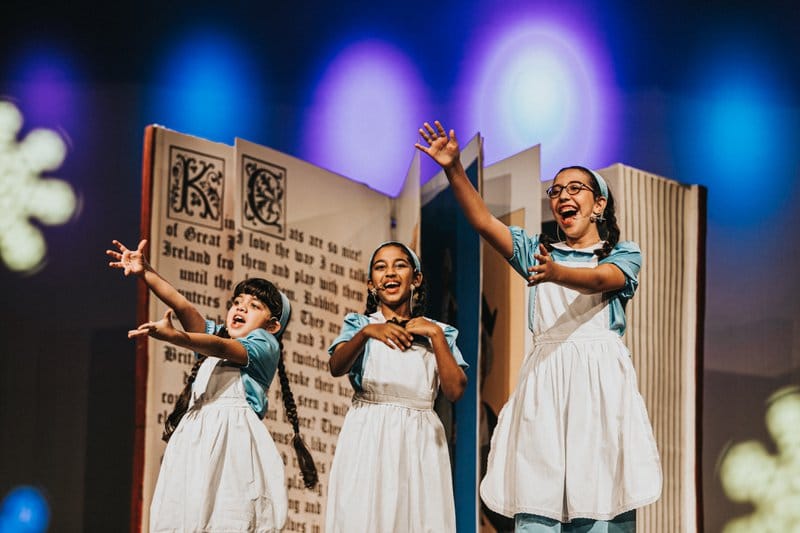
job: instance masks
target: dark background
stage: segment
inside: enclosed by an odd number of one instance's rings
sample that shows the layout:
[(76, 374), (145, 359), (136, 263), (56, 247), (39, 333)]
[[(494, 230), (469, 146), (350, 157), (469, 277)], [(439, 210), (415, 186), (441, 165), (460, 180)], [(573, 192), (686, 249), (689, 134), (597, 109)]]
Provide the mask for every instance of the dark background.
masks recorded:
[[(138, 240), (143, 127), (151, 122), (230, 144), (237, 135), (317, 163), (391, 194), (399, 189), (420, 121), (439, 118), (456, 128), (463, 143), (477, 130), (485, 135), (487, 164), (534, 144), (543, 144), (543, 178), (565, 164), (582, 163), (599, 168), (617, 161), (684, 182), (705, 184), (709, 192), (703, 432), (703, 487), (706, 530), (718, 531), (726, 521), (752, 509), (726, 499), (714, 466), (727, 443), (756, 438), (775, 451), (763, 422), (765, 400), (779, 387), (800, 382), (800, 306), (798, 302), (800, 135), (800, 10), (792, 2), (577, 2), (323, 2), (5, 3), (0, 9), (0, 98), (14, 102), (26, 118), (20, 139), (34, 127), (52, 128), (68, 139), (69, 153), (62, 167), (51, 174), (69, 182), (79, 197), (80, 209), (65, 226), (42, 227), (49, 251), (43, 263), (28, 273), (11, 272), (0, 264), (0, 497), (22, 483), (40, 488), (50, 503), (54, 531), (120, 531), (128, 528), (134, 348), (124, 334), (135, 322), (135, 284), (107, 268), (104, 252), (113, 237), (133, 244)], [(478, 69), (498, 38), (524, 23), (555, 28), (552, 40), (575, 38), (589, 66), (585, 88), (557, 109), (537, 90), (557, 80), (558, 70), (531, 72), (532, 80), (508, 78), (531, 92), (541, 116), (555, 108), (554, 128), (506, 131), (523, 104), (498, 91), (474, 95), (489, 70)], [(390, 48), (375, 64), (398, 74), (381, 91), (389, 100), (370, 100), (368, 74), (346, 71), (347, 50), (377, 50)], [(499, 49), (493, 61), (513, 60), (512, 53)], [(355, 67), (372, 65), (356, 56)], [(362, 94), (354, 105), (346, 96)]]

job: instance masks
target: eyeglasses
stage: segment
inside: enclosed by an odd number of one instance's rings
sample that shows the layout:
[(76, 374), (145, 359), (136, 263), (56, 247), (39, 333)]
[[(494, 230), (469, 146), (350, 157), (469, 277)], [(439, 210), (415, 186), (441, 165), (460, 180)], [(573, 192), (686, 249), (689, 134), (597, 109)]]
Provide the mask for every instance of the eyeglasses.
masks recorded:
[(567, 193), (571, 196), (577, 195), (581, 190), (585, 189), (594, 192), (594, 189), (583, 183), (576, 181), (571, 181), (564, 186), (560, 185), (554, 185), (546, 189), (547, 196), (552, 199), (558, 198), (563, 190), (566, 189)]

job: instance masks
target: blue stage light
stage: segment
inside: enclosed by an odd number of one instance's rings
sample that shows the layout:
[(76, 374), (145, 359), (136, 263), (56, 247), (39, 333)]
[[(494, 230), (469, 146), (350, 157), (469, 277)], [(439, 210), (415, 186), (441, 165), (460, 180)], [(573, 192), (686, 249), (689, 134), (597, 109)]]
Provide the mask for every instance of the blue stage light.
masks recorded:
[[(782, 93), (788, 85), (781, 80), (779, 59), (765, 52), (757, 41), (745, 42), (738, 36), (732, 42), (720, 37), (697, 56), (689, 82), (691, 90), (680, 111), (676, 114), (675, 139), (680, 179), (702, 183), (709, 187), (709, 219), (727, 226), (750, 227), (756, 218), (761, 226), (767, 223), (771, 215), (782, 216), (782, 204), (793, 197), (794, 176), (791, 170), (797, 132), (793, 121), (782, 104), (784, 100)], [(758, 206), (766, 200), (761, 193), (765, 180), (776, 193), (769, 196), (770, 208), (766, 214)]]
[(5, 498), (0, 509), (0, 533), (38, 533), (46, 531), (50, 520), (50, 511), (48, 503), (40, 491), (30, 486), (21, 486), (12, 490)]
[(215, 141), (231, 144), (236, 136), (256, 140), (261, 136), (263, 125), (268, 122), (266, 103), (270, 100), (261, 81), (261, 71), (252, 60), (248, 51), (237, 39), (216, 29), (196, 28), (181, 34), (171, 43), (165, 44), (163, 60), (154, 62), (159, 65), (151, 86), (145, 119), (149, 123), (157, 123), (176, 130)]

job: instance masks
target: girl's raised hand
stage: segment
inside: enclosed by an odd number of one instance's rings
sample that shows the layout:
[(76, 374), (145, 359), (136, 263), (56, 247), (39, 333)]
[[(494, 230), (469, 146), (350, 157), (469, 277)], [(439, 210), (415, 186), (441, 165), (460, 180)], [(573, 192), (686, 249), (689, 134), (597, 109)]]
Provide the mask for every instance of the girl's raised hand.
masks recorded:
[(538, 263), (528, 269), (531, 274), (528, 278), (528, 286), (532, 286), (547, 281), (554, 281), (559, 267), (553, 260), (546, 248), (543, 244), (539, 244), (539, 254), (535, 254), (534, 257)]
[(114, 268), (123, 269), (125, 277), (131, 274), (140, 275), (149, 267), (144, 251), (147, 241), (141, 240), (136, 250), (130, 250), (123, 243), (113, 239), (112, 243), (117, 247), (119, 251), (111, 250), (106, 250), (106, 254), (116, 260), (109, 262), (109, 267)]
[(173, 309), (168, 309), (160, 320), (142, 324), (137, 328), (128, 332), (128, 337), (131, 339), (142, 337), (150, 336), (160, 340), (169, 341), (177, 331), (174, 327), (172, 321)]
[(455, 135), (455, 131), (451, 129), (448, 135), (439, 121), (435, 121), (433, 126), (426, 122), (419, 130), (420, 135), (428, 145), (428, 147), (416, 142), (415, 147), (427, 154), (443, 168), (449, 167), (459, 160), (460, 151), (458, 142)]
[(364, 327), (363, 331), (367, 336), (382, 342), (391, 348), (396, 349), (404, 350), (408, 348), (412, 345), (413, 335), (399, 325), (391, 322), (387, 322), (382, 324), (372, 324)]

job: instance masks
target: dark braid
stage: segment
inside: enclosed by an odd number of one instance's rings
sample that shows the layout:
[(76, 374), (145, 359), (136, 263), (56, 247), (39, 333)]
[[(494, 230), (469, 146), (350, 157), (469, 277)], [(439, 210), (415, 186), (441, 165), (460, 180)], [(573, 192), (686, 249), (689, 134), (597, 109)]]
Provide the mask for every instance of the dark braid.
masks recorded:
[[(294, 431), (293, 446), (297, 455), (299, 467), (306, 487), (312, 488), (317, 485), (318, 475), (313, 459), (305, 445), (299, 432), (299, 423), (296, 406), (287, 375), (284, 360), (284, 347), (282, 339), (283, 328), (275, 335), (279, 343), (278, 375), (281, 386), (282, 397), (285, 411)], [(237, 289), (244, 284), (250, 284), (239, 292), (248, 292), (258, 298), (266, 304), (274, 318), (280, 322), (283, 312), (283, 305), (280, 291), (271, 283), (260, 278), (252, 278), (240, 283)], [(239, 294), (235, 290), (234, 297)]]
[[(296, 406), (289, 384), (283, 357), (284, 347), (281, 338), (283, 329), (276, 334), (280, 349), (278, 364), (278, 373), (281, 386), (284, 405), (287, 416), (292, 424), (295, 435), (293, 441), (304, 482), (307, 488), (312, 488), (317, 484), (318, 476), (314, 462), (299, 433), (299, 423)], [(280, 291), (270, 282), (261, 278), (250, 278), (241, 282), (235, 287), (233, 297), (234, 299), (241, 294), (248, 294), (262, 301), (270, 311), (273, 317), (279, 321), (282, 317), (283, 305)], [(164, 424), (166, 428), (162, 438), (168, 441), (188, 407), (192, 387), (199, 369), (206, 356), (198, 354), (198, 359), (192, 368), (185, 387), (176, 403), (175, 409)], [(230, 338), (227, 329), (223, 326), (216, 335), (225, 338)]]
[[(615, 212), (615, 203), (613, 195), (609, 188), (606, 207), (603, 213), (605, 220), (596, 222), (600, 237), (605, 240), (603, 247), (598, 249), (593, 252), (601, 259), (607, 257), (619, 241), (620, 233)], [(595, 199), (600, 196), (600, 189), (599, 184), (591, 171), (585, 167), (576, 165), (563, 168), (556, 173), (557, 175), (566, 170), (577, 170), (583, 172), (590, 180), (594, 194)], [(551, 240), (548, 236), (542, 235), (541, 242), (547, 247), (548, 251), (552, 250)]]
[[(427, 299), (427, 285), (423, 276), (422, 282), (414, 290), (413, 295), (413, 299), (411, 303), (411, 318), (419, 317), (424, 315), (426, 309)], [(376, 312), (378, 308), (379, 302), (378, 297), (368, 290), (366, 300), (365, 315), (370, 315)], [(410, 265), (414, 265), (413, 259), (404, 247), (400, 246), (395, 243), (389, 243), (383, 246), (395, 246), (403, 251), (407, 257)], [(382, 247), (377, 248), (373, 253), (373, 257)], [(371, 275), (372, 267), (370, 263), (368, 275)], [(420, 271), (414, 270), (414, 275)]]
[[(162, 440), (168, 442), (187, 410), (190, 402), (192, 387), (200, 367), (207, 357), (206, 355), (198, 354), (196, 360), (190, 371), (190, 373), (186, 380), (186, 383), (176, 402), (172, 412), (166, 419), (164, 424), (165, 428), (162, 434)], [(227, 330), (224, 326), (217, 332), (217, 336), (224, 338), (230, 338), (228, 334)]]
[(598, 222), (598, 230), (601, 236), (605, 241), (604, 246), (600, 249), (596, 250), (595, 253), (600, 259), (607, 257), (618, 243), (620, 236), (620, 230), (617, 221), (615, 211), (615, 202), (612, 194), (609, 190), (606, 207), (603, 215), (606, 221)]
[(285, 366), (283, 354), (283, 342), (279, 337), (278, 339), (280, 346), (280, 356), (278, 362), (278, 374), (282, 392), (282, 396), (285, 413), (291, 424), (294, 432), (292, 443), (296, 453), (303, 480), (306, 488), (311, 488), (315, 487), (318, 481), (318, 474), (314, 461), (303, 440), (300, 434), (299, 422), (296, 405), (290, 385)]

